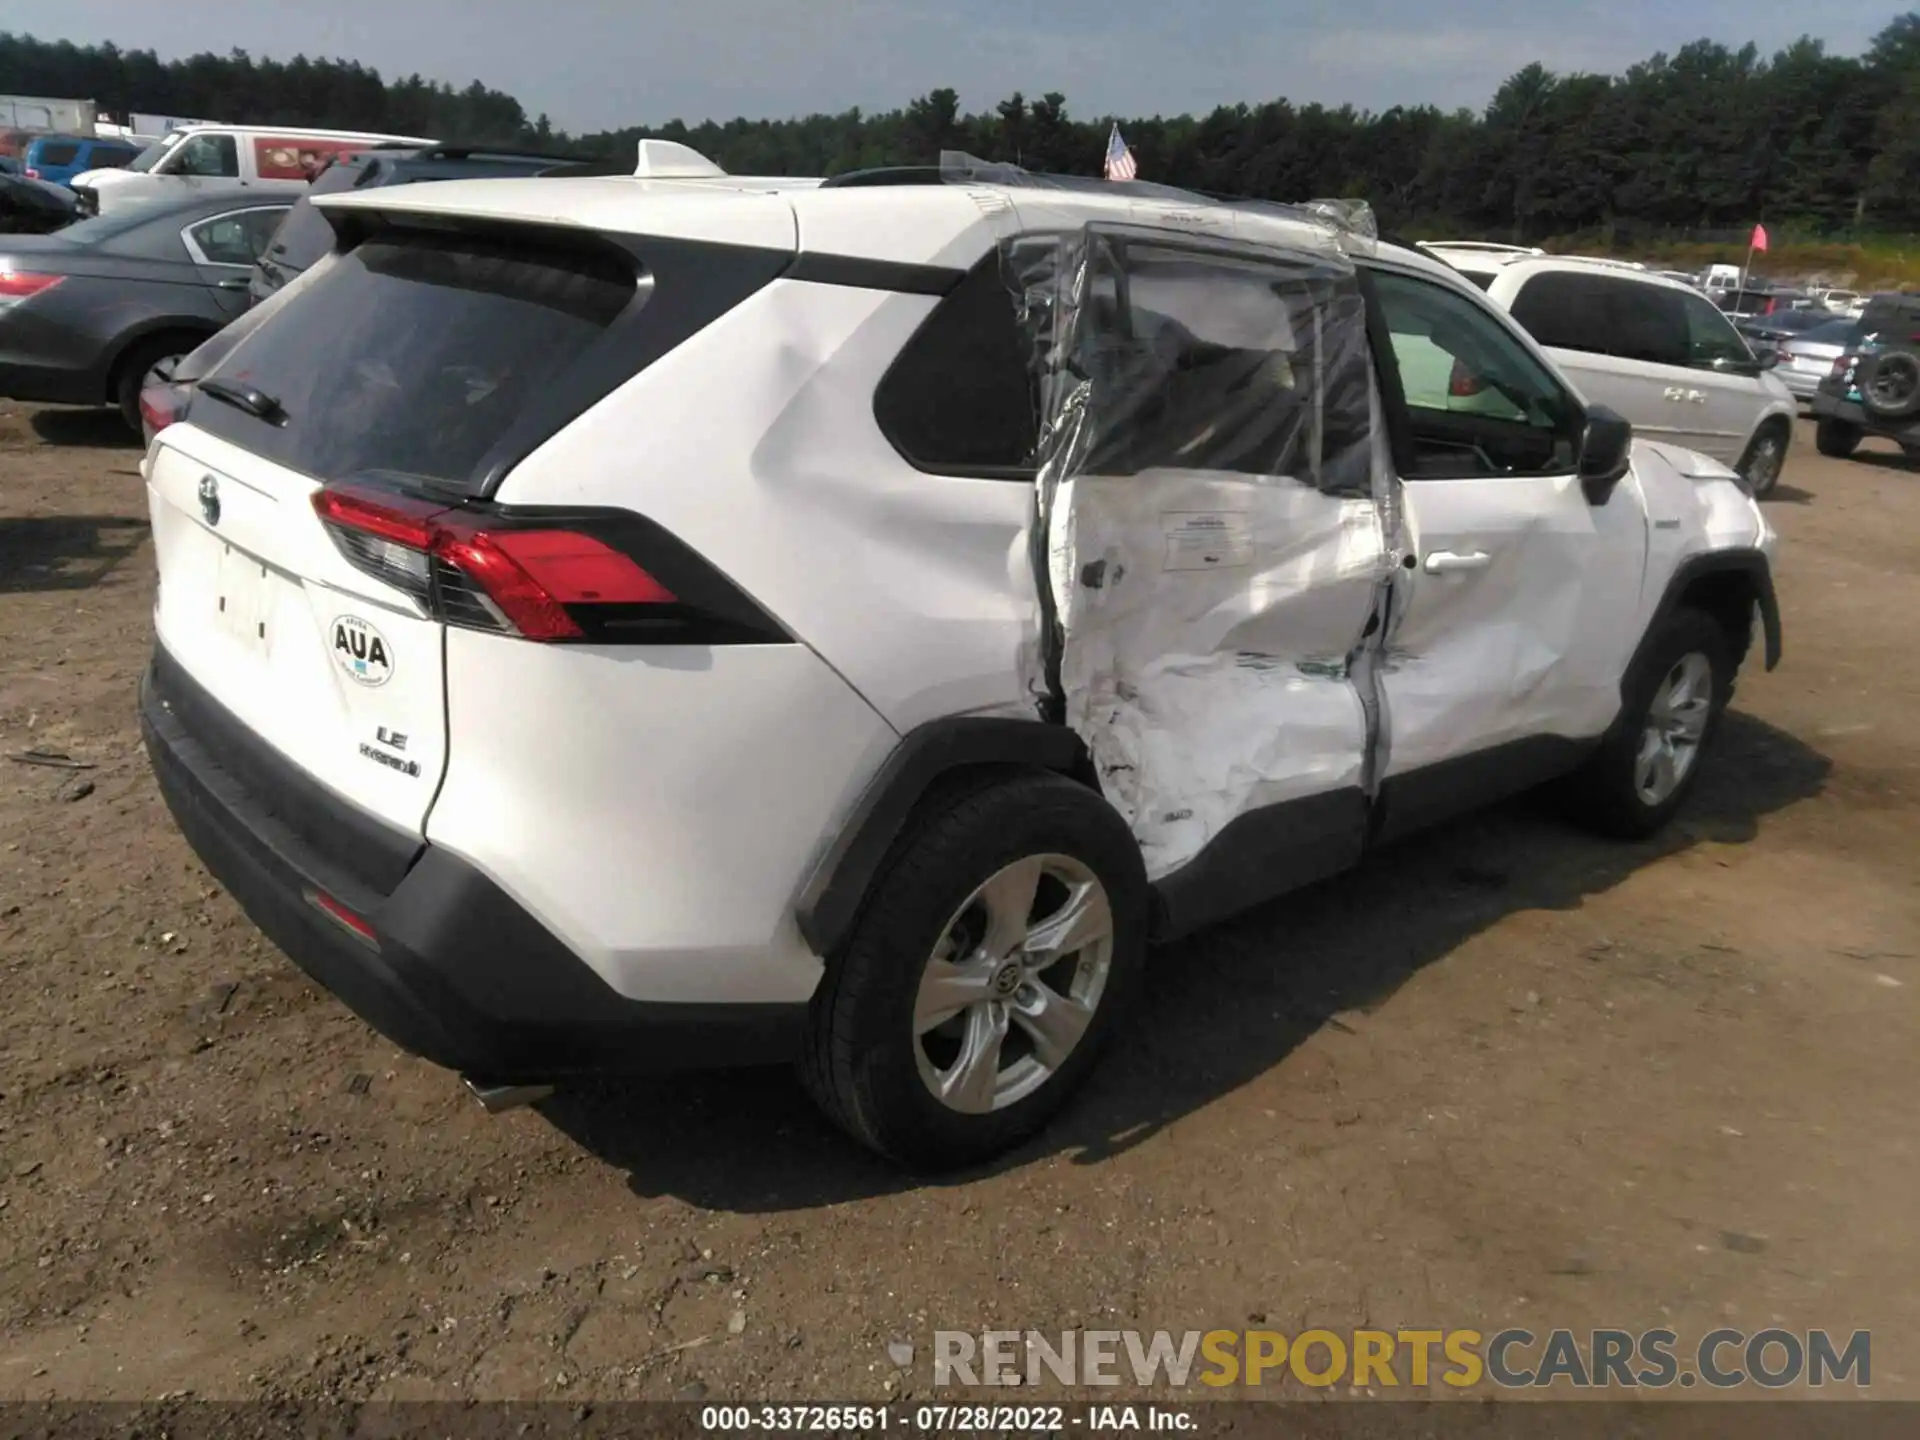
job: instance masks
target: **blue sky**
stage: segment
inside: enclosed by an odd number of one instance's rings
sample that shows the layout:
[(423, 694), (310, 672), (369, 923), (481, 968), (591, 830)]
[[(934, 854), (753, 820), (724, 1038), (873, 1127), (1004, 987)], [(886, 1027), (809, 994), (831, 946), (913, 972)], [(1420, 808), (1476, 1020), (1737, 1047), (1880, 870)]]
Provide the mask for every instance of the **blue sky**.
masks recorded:
[(1536, 59), (1557, 70), (1610, 71), (1699, 37), (1775, 49), (1810, 31), (1837, 53), (1857, 53), (1898, 10), (1867, 2), (1810, 4), (1803, 0), (1452, 0), (979, 0), (968, 6), (913, 0), (504, 0), (305, 0), (302, 4), (191, 0), (136, 6), (121, 0), (67, 0), (45, 6), (0, 0), (0, 30), (158, 50), (163, 58), (240, 47), (260, 56), (327, 55), (360, 59), (390, 78), (413, 71), (462, 84), (477, 76), (573, 131), (682, 119), (779, 116), (849, 108), (888, 109), (941, 84), (955, 86), (970, 111), (1014, 92), (1064, 91), (1075, 115), (1169, 113), (1278, 97), (1382, 109), (1396, 103), (1481, 107), (1504, 76)]

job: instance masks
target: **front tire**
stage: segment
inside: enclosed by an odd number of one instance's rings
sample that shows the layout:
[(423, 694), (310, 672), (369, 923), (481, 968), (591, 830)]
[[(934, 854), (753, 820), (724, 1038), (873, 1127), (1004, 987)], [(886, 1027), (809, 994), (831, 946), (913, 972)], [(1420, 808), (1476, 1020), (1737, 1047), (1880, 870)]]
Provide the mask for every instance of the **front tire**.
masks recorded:
[(1757, 433), (1736, 468), (1748, 492), (1756, 499), (1764, 498), (1776, 488), (1784, 466), (1790, 435), (1785, 425), (1770, 423)]
[(1664, 827), (1685, 801), (1697, 780), (1703, 758), (1732, 694), (1735, 668), (1727, 637), (1715, 618), (1698, 609), (1680, 608), (1658, 623), (1625, 686), (1626, 705), (1600, 749), (1570, 781), (1568, 793), (1574, 818), (1597, 832), (1620, 839), (1644, 839)]
[(1816, 448), (1820, 454), (1833, 458), (1845, 459), (1851, 457), (1863, 439), (1861, 427), (1835, 418), (1823, 417), (1817, 420), (1815, 438)]
[(934, 1171), (976, 1163), (1010, 1148), (1042, 1128), (1081, 1084), (1130, 1007), (1142, 978), (1149, 913), (1147, 880), (1138, 844), (1118, 814), (1100, 795), (1061, 776), (1025, 775), (947, 793), (924, 804), (895, 848), (846, 944), (832, 957), (813, 1001), (800, 1073), (807, 1088), (828, 1116), (857, 1140), (907, 1166)]

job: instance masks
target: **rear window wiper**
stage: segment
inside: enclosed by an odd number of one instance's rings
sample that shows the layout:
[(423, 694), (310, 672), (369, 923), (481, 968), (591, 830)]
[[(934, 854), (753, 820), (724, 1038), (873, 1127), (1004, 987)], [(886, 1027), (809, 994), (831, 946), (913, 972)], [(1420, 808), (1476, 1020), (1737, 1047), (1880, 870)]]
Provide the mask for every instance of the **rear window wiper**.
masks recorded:
[(287, 414), (278, 399), (258, 389), (238, 384), (215, 377), (198, 381), (197, 390), (229, 404), (265, 421), (284, 420)]

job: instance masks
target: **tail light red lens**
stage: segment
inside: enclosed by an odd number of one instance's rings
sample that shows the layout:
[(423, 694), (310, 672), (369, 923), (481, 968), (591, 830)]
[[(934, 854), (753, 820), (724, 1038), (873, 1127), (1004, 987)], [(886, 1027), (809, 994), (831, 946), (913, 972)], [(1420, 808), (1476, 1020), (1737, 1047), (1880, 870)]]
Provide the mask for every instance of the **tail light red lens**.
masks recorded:
[(307, 890), (304, 897), (311, 906), (357, 939), (378, 949), (378, 937), (372, 925), (365, 919), (331, 896), (316, 890)]
[(592, 536), (573, 529), (489, 525), (486, 518), (414, 498), (347, 487), (325, 487), (313, 495), (313, 507), (344, 557), (358, 568), (416, 597), (443, 623), (539, 640), (579, 640), (587, 635), (568, 607), (676, 605), (678, 598), (633, 559)]
[(65, 277), (60, 276), (8, 270), (0, 272), (0, 308), (31, 298), (59, 285)]
[(1487, 387), (1486, 381), (1466, 366), (1464, 362), (1456, 359), (1451, 370), (1449, 385), (1449, 395), (1459, 398), (1468, 398), (1482, 393)]
[(185, 387), (170, 382), (148, 384), (141, 392), (139, 407), (146, 439), (150, 442), (153, 436), (183, 418), (187, 407), (188, 393)]

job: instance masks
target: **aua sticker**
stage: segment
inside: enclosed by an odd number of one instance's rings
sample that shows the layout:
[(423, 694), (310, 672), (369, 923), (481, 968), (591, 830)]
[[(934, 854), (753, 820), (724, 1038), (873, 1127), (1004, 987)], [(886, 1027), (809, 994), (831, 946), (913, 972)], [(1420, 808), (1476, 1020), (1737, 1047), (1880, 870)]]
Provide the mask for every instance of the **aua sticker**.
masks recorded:
[(347, 675), (358, 683), (369, 686), (384, 685), (393, 673), (393, 652), (385, 637), (374, 627), (358, 617), (342, 615), (332, 621), (330, 642), (334, 661)]

